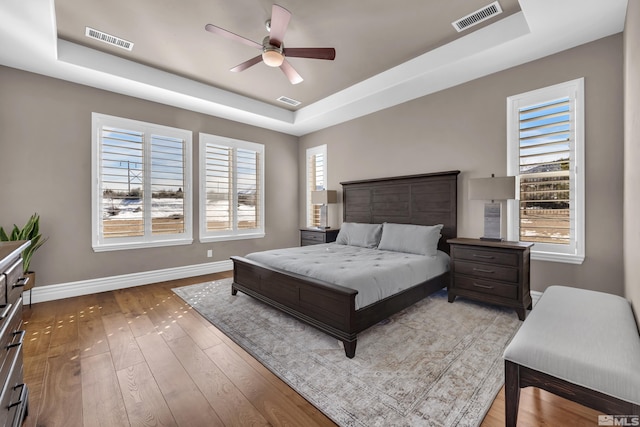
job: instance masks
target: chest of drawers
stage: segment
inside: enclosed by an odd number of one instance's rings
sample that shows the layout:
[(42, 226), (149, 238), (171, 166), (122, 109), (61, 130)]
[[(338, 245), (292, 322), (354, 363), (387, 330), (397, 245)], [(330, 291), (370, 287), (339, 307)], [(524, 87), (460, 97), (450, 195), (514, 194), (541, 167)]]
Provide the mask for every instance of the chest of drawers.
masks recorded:
[(23, 379), (23, 352), (22, 348), (25, 332), (22, 328), (22, 292), (26, 283), (23, 273), (21, 253), (29, 245), (28, 241), (0, 243), (0, 426), (17, 426), (21, 425), (27, 413), (28, 403), (28, 389)]
[(530, 308), (532, 302), (530, 294), (530, 249), (533, 243), (513, 242), (493, 242), (476, 239), (457, 238), (448, 240), (451, 250), (451, 278), (448, 294), (449, 302), (453, 302), (457, 296), (463, 296), (475, 300), (514, 308), (520, 320), (524, 320), (526, 313), (526, 309)]

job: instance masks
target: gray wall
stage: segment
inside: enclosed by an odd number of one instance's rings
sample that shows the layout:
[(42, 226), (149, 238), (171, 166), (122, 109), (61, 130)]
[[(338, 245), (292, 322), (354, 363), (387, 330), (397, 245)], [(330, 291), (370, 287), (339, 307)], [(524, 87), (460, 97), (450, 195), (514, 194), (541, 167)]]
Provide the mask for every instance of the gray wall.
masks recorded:
[[(577, 78), (585, 77), (586, 113), (586, 261), (581, 265), (536, 261), (532, 263), (532, 289), (542, 292), (549, 284), (562, 284), (623, 294), (622, 211), (623, 185), (623, 128), (622, 35), (618, 34), (449, 89), (358, 119), (302, 137), (300, 147), (300, 182), (304, 184), (304, 153), (307, 148), (322, 144), (328, 145), (328, 188), (340, 190), (340, 181), (458, 169), (462, 171), (459, 177), (459, 204), (458, 235), (466, 237), (477, 237), (483, 234), (483, 201), (468, 201), (467, 183), (469, 178), (506, 175), (506, 97)], [(300, 203), (300, 225), (304, 225), (304, 189), (302, 184), (299, 189)]]
[(640, 251), (640, 224), (638, 217), (640, 210), (640, 198), (638, 194), (640, 187), (640, 168), (638, 164), (640, 158), (640, 1), (629, 1), (628, 6), (624, 36), (624, 52), (625, 58), (624, 65), (625, 87), (625, 165), (624, 184), (625, 188), (624, 197), (624, 249), (625, 271), (625, 294), (633, 303), (636, 313), (636, 317), (640, 326), (640, 260), (638, 255)]
[[(6, 229), (16, 223), (21, 226), (33, 212), (41, 214), (41, 229), (50, 240), (34, 255), (32, 267), (37, 273), (37, 286), (55, 284), (225, 260), (231, 255), (277, 247), (292, 246), (299, 242), (297, 227), (298, 138), (242, 124), (5, 67), (0, 67), (0, 223)], [(191, 130), (194, 134), (194, 245), (94, 253), (91, 247), (91, 112), (97, 112)], [(266, 237), (261, 239), (202, 244), (197, 242), (198, 230), (197, 196), (198, 180), (198, 131), (265, 144), (266, 178)], [(206, 249), (213, 249), (214, 257), (206, 258)]]

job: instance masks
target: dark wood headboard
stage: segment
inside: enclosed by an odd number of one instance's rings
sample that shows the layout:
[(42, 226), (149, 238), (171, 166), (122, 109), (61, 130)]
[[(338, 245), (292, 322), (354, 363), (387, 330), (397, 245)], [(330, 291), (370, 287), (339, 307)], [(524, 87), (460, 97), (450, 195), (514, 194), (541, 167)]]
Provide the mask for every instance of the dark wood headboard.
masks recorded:
[(343, 222), (377, 223), (386, 222), (425, 225), (443, 224), (442, 237), (439, 243), (439, 249), (449, 253), (449, 246), (446, 242), (447, 239), (457, 237), (457, 177), (460, 171), (449, 171), (435, 173), (344, 182), (341, 183), (343, 190)]

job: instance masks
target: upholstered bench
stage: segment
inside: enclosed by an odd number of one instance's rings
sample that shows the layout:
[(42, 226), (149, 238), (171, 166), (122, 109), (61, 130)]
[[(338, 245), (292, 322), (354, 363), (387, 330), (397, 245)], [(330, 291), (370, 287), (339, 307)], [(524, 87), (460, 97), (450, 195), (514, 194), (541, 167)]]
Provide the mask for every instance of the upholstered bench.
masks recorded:
[(562, 286), (551, 286), (546, 290), (503, 354), (505, 362), (505, 402), (506, 426), (516, 427), (520, 390), (525, 387), (534, 386), (602, 412), (603, 415), (640, 415), (640, 336), (630, 303), (622, 297), (604, 293)]

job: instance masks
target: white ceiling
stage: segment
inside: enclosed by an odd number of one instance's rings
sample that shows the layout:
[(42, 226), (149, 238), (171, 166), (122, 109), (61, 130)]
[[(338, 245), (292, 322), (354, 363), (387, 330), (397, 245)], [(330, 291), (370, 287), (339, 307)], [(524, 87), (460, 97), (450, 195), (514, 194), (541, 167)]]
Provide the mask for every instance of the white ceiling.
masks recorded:
[[(336, 47), (336, 61), (291, 58), (290, 62), (306, 80), (292, 87), (280, 71), (258, 64), (241, 73), (230, 73), (228, 69), (260, 52), (204, 31), (204, 24), (211, 23), (258, 42), (267, 34), (263, 23), (270, 16), (271, 0), (182, 0), (112, 0), (107, 2), (94, 0), (3, 0), (0, 4), (0, 64), (295, 135), (303, 135), (480, 77), (622, 31), (628, 0), (518, 0), (500, 0), (504, 13), (460, 35), (454, 31), (451, 22), (488, 4), (492, 0), (461, 0), (444, 2), (436, 0), (370, 1), (365, 2), (282, 0), (277, 2), (294, 14), (284, 39), (287, 47)], [(134, 51), (127, 52), (84, 38), (85, 25), (135, 42)], [(304, 102), (295, 110), (273, 100), (282, 95)]]

